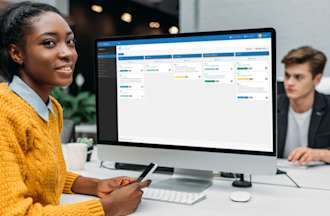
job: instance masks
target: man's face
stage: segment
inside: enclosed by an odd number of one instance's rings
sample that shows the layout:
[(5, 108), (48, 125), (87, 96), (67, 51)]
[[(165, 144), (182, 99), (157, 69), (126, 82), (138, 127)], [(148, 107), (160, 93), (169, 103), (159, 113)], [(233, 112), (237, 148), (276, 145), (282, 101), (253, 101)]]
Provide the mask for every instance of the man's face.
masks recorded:
[(286, 66), (285, 72), (284, 87), (288, 98), (293, 100), (302, 99), (309, 95), (309, 94), (314, 92), (315, 88), (315, 87), (320, 81), (322, 75), (320, 74), (316, 75), (313, 79), (312, 73), (310, 71), (310, 67), (309, 63), (305, 63), (303, 64), (294, 64), (287, 67)]

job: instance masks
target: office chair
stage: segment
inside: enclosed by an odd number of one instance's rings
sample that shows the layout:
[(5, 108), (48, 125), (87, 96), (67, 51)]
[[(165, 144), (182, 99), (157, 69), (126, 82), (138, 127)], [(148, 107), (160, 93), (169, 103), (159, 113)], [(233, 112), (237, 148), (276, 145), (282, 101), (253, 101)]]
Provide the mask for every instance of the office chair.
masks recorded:
[(278, 81), (276, 82), (277, 86), (277, 95), (281, 94), (285, 94), (284, 84), (283, 81)]
[(330, 77), (326, 76), (323, 76), (320, 83), (318, 83), (320, 84), (316, 86), (316, 90), (320, 92), (321, 93), (325, 94), (330, 95)]

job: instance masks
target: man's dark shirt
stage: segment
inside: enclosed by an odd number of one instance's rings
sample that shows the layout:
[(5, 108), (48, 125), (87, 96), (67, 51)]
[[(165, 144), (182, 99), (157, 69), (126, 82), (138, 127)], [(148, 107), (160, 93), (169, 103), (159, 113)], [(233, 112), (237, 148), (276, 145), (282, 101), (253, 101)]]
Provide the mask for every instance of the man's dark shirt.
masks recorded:
[[(308, 133), (308, 147), (313, 148), (330, 148), (330, 96), (315, 92), (314, 104), (313, 105), (310, 123)], [(285, 144), (286, 140), (288, 121), (289, 99), (285, 94), (282, 94), (277, 97), (277, 131), (278, 153), (278, 157), (281, 158), (283, 157)]]

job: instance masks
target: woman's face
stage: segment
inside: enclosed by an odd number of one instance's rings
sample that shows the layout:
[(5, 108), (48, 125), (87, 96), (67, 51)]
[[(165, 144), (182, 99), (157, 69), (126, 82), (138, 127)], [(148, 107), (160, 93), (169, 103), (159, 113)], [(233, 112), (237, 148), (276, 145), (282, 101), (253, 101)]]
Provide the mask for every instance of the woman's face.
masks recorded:
[(66, 21), (59, 15), (53, 12), (46, 12), (32, 19), (32, 25), (25, 34), (25, 45), (21, 52), (24, 66), (20, 74), (22, 79), (35, 86), (41, 88), (45, 87), (52, 88), (58, 86), (64, 86), (69, 85), (72, 81), (75, 64), (78, 56), (75, 48), (74, 35)]

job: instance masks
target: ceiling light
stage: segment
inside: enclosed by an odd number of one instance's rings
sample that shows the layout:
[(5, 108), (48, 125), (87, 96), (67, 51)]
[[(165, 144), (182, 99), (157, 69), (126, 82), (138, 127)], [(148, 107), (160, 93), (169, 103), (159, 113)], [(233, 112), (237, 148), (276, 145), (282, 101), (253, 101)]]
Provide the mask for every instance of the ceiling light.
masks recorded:
[(179, 28), (175, 26), (171, 26), (168, 30), (170, 34), (178, 34), (179, 32)]
[(101, 13), (103, 11), (103, 7), (99, 5), (92, 5), (91, 8), (91, 10), (97, 13)]
[(132, 15), (130, 13), (126, 12), (121, 15), (121, 20), (125, 22), (130, 23), (132, 20)]
[(160, 23), (159, 22), (155, 22), (153, 21), (149, 23), (149, 27), (152, 28), (160, 28)]

